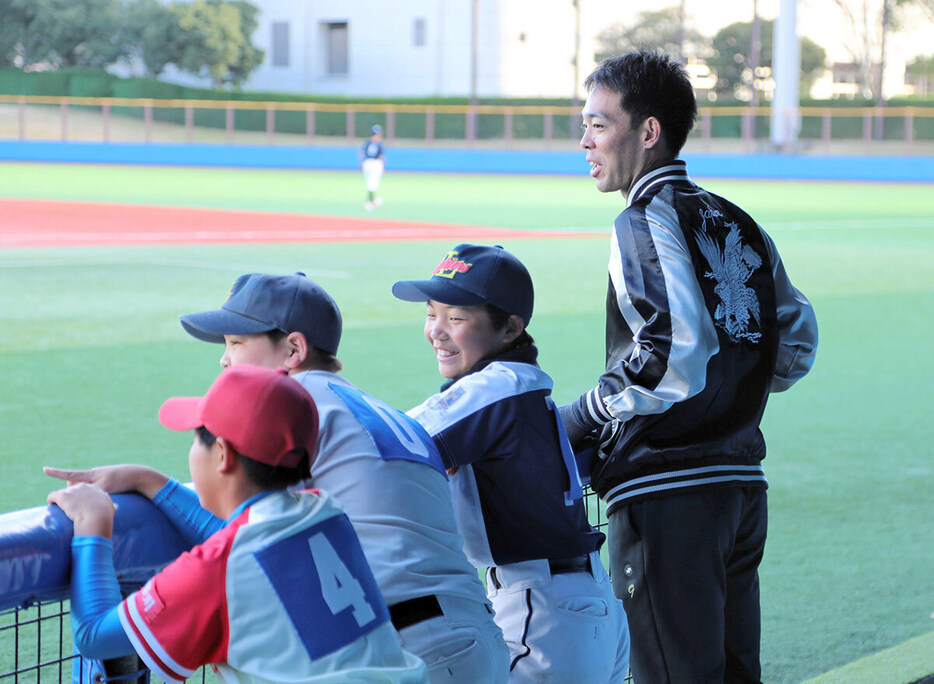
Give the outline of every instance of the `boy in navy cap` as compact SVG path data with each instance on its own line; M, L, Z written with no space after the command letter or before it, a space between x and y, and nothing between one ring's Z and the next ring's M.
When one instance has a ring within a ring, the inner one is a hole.
M173 430L196 430L188 460L197 495L206 510L226 520L225 526L154 576L143 588L122 600L112 561L113 506L108 495L94 485L79 483L49 494L48 503L59 505L74 523L71 615L76 645L84 656L105 659L136 653L165 682L183 681L204 665L211 664L225 681L250 682L296 681L426 682L425 664L400 648L389 619L389 614L349 520L327 495L316 491L288 492L307 473L318 435L318 414L312 398L285 373L246 364L223 371L204 397L179 397L167 400L159 411L159 422Z
M584 682L595 684L623 681L628 666L629 634L621 602L615 597L598 551L605 537L589 525L583 504L581 480L559 416L551 399L552 379L537 366L537 348L526 330L533 311L533 288L530 274L518 259L501 247L462 244L447 253L428 279L396 282L391 290L398 299L425 303L427 311L424 333L446 382L438 393L408 412L433 436L450 474L455 510L469 560L477 567L486 568L487 589L511 654L509 682Z

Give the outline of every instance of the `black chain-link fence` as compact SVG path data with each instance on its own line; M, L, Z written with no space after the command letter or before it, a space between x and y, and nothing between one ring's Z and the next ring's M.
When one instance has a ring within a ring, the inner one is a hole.
M40 601L28 605L0 612L0 682L34 682L44 684L52 682L77 682L99 684L109 681L133 684L148 682L162 682L158 678L147 675L130 677L116 673L120 667L111 667L115 674L105 677L87 674L80 655L73 653L68 603L63 601ZM594 493L585 488L585 503L591 523L598 528L605 528L606 522L602 503ZM205 668L190 681L206 681ZM631 684L631 676L625 682ZM130 666L129 672L136 671Z

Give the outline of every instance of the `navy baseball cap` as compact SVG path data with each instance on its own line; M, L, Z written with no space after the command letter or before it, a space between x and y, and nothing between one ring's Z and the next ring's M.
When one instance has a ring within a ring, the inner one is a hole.
M372 135L383 132L382 126L378 124L374 124L371 128L370 134Z
M227 299L220 309L179 316L182 327L190 334L201 341L224 343L224 335L236 335L255 334L278 330L286 333L301 332L309 344L336 356L342 330L342 318L336 303L324 289L300 272L291 275L244 274L234 282Z
M531 276L523 264L513 255L500 246L461 244L449 251L434 270L429 280L397 281L392 288L392 294L403 301L424 302L430 299L452 306L475 306L491 304L511 315L519 315L528 326L533 310L534 294Z

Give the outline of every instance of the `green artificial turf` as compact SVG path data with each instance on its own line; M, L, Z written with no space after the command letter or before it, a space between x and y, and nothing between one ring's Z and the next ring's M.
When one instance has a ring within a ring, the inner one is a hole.
M878 684L884 682L890 684L913 684L921 682L928 684L932 681L930 675L934 670L934 632L930 632L892 648L884 650L828 672L818 677L808 680L803 684Z
M813 300L820 326L820 347L814 372L788 392L771 398L763 427L770 450L764 465L770 481L770 535L761 572L763 619L763 677L766 682L800 682L930 632L934 607L932 524L934 513L930 385L934 370L929 341L934 335L934 193L925 185L710 181L704 184L739 203L771 230L793 282ZM4 478L0 482L0 512L41 504L53 483L41 476L40 465L80 466L142 460L185 479L189 436L163 430L154 419L160 402L169 395L202 393L219 370L220 347L194 341L177 325L178 314L219 307L234 277L248 271L287 272L302 269L332 292L344 312L345 332L340 353L348 379L403 409L436 390L440 380L422 333L422 307L393 299L388 291L395 279L427 276L450 244L439 240L413 243L279 244L128 248L22 249L0 251L0 372ZM357 215L362 180L346 173L0 164L0 196L62 198ZM620 196L600 196L587 178L390 174L386 176L386 209L371 216L500 226L601 229L623 205ZM509 240L503 243L529 266L538 292L530 331L541 345L543 366L555 378L555 399L566 402L592 385L602 368L607 246L605 238Z

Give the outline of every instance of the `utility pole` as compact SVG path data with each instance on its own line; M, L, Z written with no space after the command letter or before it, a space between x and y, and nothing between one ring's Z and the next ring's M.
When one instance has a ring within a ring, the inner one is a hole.
M678 51L677 60L684 65L686 63L684 46L685 34L685 0L680 0L680 3L678 19L678 34L677 38L678 42Z
M772 66L775 83L775 92L771 109L771 141L776 148L786 151L793 151L800 129L799 92L801 61L800 56L800 40L797 34L796 16L797 0L780 0L779 12L774 25Z
M750 56L750 65L752 72L752 95L750 101L750 106L754 107L758 105L759 101L759 94L756 85L757 71L760 64L761 40L761 26L757 8L758 0L753 0L753 18L751 26L749 58Z
M572 59L573 71L572 106L576 108L580 105L578 96L578 92L580 81L580 36L581 0L572 0L572 4L574 8L575 18L574 41L574 53Z
M470 105L476 106L478 103L478 50L479 18L479 0L472 0L471 62Z
M874 78L875 84L875 104L878 108L884 106L885 100L883 93L884 72L886 60L886 38L891 18L891 0L883 0L882 15L882 25L880 49L880 57L878 75ZM881 116L877 116L874 123L874 136L876 140L882 140L884 137L884 118ZM872 69L871 58L869 58L870 69Z

